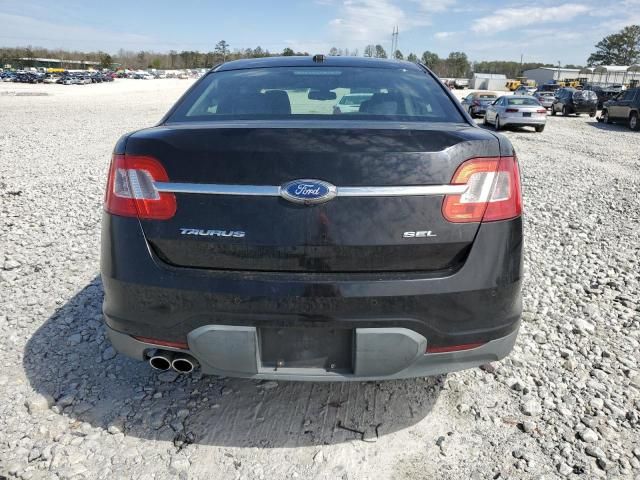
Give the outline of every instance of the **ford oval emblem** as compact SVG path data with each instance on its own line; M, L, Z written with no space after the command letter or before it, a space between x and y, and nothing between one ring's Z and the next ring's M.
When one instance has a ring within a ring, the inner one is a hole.
M301 179L288 182L280 187L280 195L285 199L294 203L311 204L316 204L326 202L332 199L336 196L337 190L335 186L329 183L320 180L306 179Z

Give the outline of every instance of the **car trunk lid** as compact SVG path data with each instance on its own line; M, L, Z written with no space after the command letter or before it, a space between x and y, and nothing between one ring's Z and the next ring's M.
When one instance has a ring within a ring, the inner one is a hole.
M385 128L375 125L352 127L347 120L340 128L303 127L283 125L277 128L266 128L245 123L222 126L199 124L154 127L132 135L127 142L126 154L152 156L163 165L168 175L167 190L175 192L177 207L175 215L167 220L141 220L143 231L153 251L164 261L175 266L210 269L254 271L326 272L438 271L454 269L464 261L477 232L479 223L449 223L442 215L443 194L413 195L410 188L447 186L461 163L470 157L499 157L499 142L491 132L462 125L400 125ZM297 179L317 179L337 186L338 196L332 200L314 205L292 202L272 192L280 186ZM371 191L369 187L384 188Z

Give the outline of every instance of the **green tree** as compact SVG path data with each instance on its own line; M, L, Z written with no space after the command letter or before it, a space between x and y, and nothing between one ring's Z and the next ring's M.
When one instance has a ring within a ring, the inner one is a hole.
M295 54L294 50L288 47L284 48L282 55L285 56L294 56Z
M373 57L375 54L375 48L377 48L373 45L367 45L365 48L364 52L364 56L367 57Z
M440 61L440 60L439 56L435 53L428 51L424 51L421 58L422 63L428 67L429 69L434 70Z
M418 61L417 55L412 52L407 56L407 61L417 63Z
M462 52L451 52L446 60L446 64L449 76L458 77L465 77L469 74L470 68L470 64L468 58L466 54Z
M104 69L110 69L113 63L113 58L108 54L103 52L99 52L99 57L100 67Z
M387 54L383 47L379 44L375 46L375 57L378 58L387 58Z
M595 45L596 51L590 55L587 62L589 66L598 65L631 65L640 62L640 25L631 25L623 28L620 32L613 34L607 36Z
M404 56L400 50L396 50L393 55L395 59L399 60L403 60L404 58Z
M330 50L328 55L331 56L338 56L339 54L339 52L337 48L336 47L332 47Z
M223 62L226 61L226 58L229 53L229 44L224 40L220 40L216 45L214 51L222 60Z

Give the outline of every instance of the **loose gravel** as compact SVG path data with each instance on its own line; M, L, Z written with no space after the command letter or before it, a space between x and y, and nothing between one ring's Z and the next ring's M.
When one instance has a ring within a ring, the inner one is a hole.
M101 313L102 288L98 272L101 204L110 151L120 134L155 123L191 82L176 80L122 80L109 84L78 86L0 84L0 112L0 475L30 479L167 479L172 478L269 479L401 479L640 478L640 262L640 134L618 126L604 125L586 117L551 117L543 134L521 130L506 133L516 147L522 167L526 214L526 272L523 325L515 350L507 360L472 370L429 379L351 384L324 384L269 382L155 372L143 364L116 354L105 337ZM49 93L44 97L15 94L26 90Z

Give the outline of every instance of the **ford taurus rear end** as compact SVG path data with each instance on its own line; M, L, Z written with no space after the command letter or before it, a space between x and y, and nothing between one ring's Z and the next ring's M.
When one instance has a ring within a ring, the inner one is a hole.
M206 374L293 380L368 380L427 376L476 366L506 357L515 343L521 312L522 248L522 207L518 163L512 146L503 136L477 127L451 94L425 67L405 62L335 57L286 57L229 62L214 69L192 87L157 126L126 135L115 146L107 186L103 224L101 269L105 293L104 312L109 337L117 350L162 370L172 368L184 373L199 367ZM346 94L358 99L359 105L345 113L334 108Z

